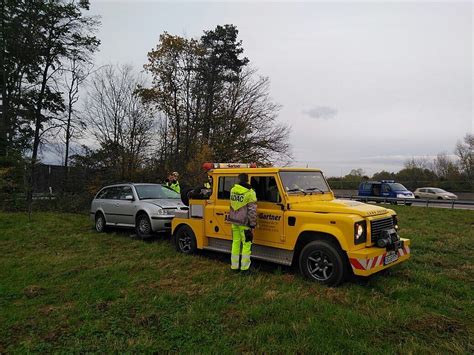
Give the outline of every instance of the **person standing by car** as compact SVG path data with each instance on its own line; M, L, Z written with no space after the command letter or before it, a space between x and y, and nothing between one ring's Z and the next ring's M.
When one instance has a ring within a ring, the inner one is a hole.
M179 179L179 175L178 172L174 171L176 172L172 172L165 181L165 186L178 193L181 191L178 179Z
M229 220L232 224L232 234L231 269L238 270L240 260L240 270L245 271L249 269L251 261L250 260L252 240L253 240L253 231L256 226L257 215L256 194L248 182L248 175L244 173L238 176L238 183L233 186L230 192L230 209ZM242 244L242 253L239 252ZM242 255L241 261L240 254Z

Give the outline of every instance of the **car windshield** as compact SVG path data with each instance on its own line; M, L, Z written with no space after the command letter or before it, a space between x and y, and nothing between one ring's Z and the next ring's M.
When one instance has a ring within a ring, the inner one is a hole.
M392 191L407 191L407 190L402 184L396 183L393 183L389 184L389 185Z
M310 193L322 193L329 192L330 190L321 172L315 171L281 171L280 175L283 185L285 189L288 193L295 193L299 192Z
M435 193L446 193L448 192L444 190L439 188L432 188L431 190Z
M140 200L149 199L180 199L180 195L174 191L161 185L157 184L151 185L134 185L137 192L138 196Z

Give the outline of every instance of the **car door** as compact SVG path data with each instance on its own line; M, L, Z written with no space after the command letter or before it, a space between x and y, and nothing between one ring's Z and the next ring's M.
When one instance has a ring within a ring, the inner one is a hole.
M389 185L387 184L382 184L381 193L382 196L385 197L390 197L391 190Z
M132 187L128 185L124 186L120 186L118 189L117 199L113 202L114 208L114 213L117 224L129 226L135 226L136 201L128 199L131 195L133 199L133 194Z
M251 187L255 190L257 197L257 226L255 230L254 243L266 245L278 245L285 242L284 219L284 212L282 208L281 198L282 194L282 187L278 185L276 176L272 175L255 175L251 177Z
M107 192L104 194L100 204L105 215L106 221L109 224L117 224L118 222L116 212L116 208L115 204L118 197L119 191L119 187L115 186L107 188Z

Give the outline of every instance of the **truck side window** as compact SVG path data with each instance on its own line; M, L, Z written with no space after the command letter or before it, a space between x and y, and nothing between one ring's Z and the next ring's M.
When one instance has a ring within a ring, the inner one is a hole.
M218 193L218 199L230 199L230 191L233 186L238 182L238 180L237 176L221 176L220 178L219 176Z
M275 177L271 176L257 176L251 178L251 186L256 191L257 201L265 201L270 202L277 203L281 202L281 198L276 181Z

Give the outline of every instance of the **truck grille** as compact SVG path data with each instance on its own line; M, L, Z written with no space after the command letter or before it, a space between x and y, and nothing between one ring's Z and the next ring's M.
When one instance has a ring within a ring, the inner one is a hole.
M380 237L383 230L394 228L393 220L392 217L387 217L389 218L385 218L371 221L371 238L372 242L374 242Z

